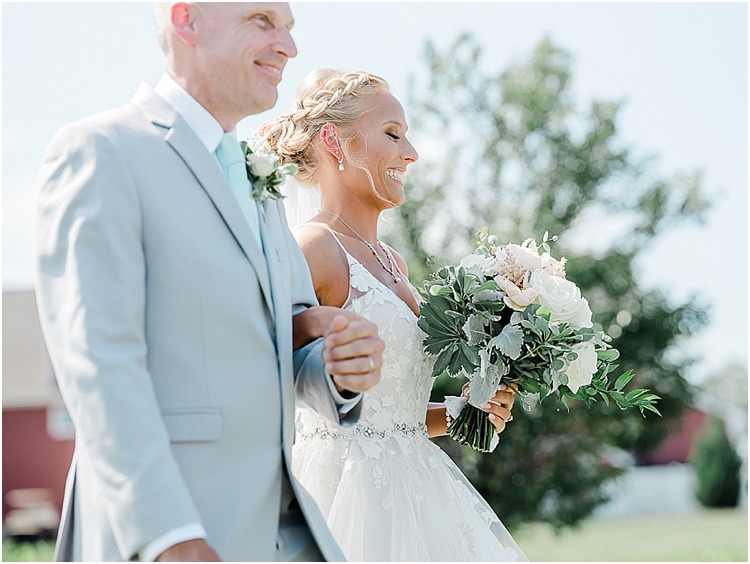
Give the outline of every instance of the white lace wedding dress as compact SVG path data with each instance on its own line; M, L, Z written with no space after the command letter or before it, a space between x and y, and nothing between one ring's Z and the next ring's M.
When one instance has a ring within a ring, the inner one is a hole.
M344 249L350 266L350 295L344 307L375 322L385 343L381 382L365 394L360 422L354 427L331 427L311 409L298 409L296 417L297 439L293 451L293 472L317 501L335 537L350 561L504 561L527 560L498 518L449 457L427 437L425 417L433 380L431 373L433 360L423 354L421 344L424 336L411 309Z

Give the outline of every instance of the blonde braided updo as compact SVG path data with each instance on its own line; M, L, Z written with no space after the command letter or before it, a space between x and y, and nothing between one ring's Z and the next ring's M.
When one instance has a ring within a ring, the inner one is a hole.
M348 149L348 142L355 134L352 126L362 114L362 103L367 97L379 92L389 92L388 83L383 79L367 72L346 72L329 69L319 69L310 73L299 86L294 109L281 115L265 129L264 136L283 163L295 163L299 168L296 178L301 184L316 185L319 162L313 143L323 126L328 122L338 127L344 132L339 137L342 152L348 161L352 162ZM359 168L365 168L361 163L352 163Z

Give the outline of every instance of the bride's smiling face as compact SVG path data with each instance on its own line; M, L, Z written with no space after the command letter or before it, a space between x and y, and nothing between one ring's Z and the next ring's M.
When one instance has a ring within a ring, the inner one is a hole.
M369 187L372 198L380 208L399 206L404 203L404 177L407 167L418 159L418 154L406 136L407 124L402 106L391 93L381 92L372 95L364 102L362 116L353 127L355 134L349 145L349 154L356 163L365 166L370 173L375 190L381 198L372 193L370 182L365 172L355 166L350 166L349 174L357 175L356 184L365 187Z

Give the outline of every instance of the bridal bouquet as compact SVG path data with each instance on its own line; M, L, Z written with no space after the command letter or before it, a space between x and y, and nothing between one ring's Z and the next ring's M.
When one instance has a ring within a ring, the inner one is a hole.
M501 381L516 384L521 395L538 394L540 401L552 394L563 400L567 397L583 401L587 407L600 396L608 406L611 399L622 409L633 407L659 413L654 404L660 398L645 389L623 390L634 375L629 370L615 379L611 376L619 353L608 344L610 337L604 333L594 331L589 305L577 286L565 278L565 258L558 260L550 255L547 232L540 246L531 238L520 244L497 245L497 239L484 228L478 235L478 250L462 259L457 266L445 266L424 286L419 325L426 335L423 344L426 353L437 356L432 376L445 374L469 379L469 401L448 427L448 434L457 441L482 452L493 450L494 427L479 407L493 397Z

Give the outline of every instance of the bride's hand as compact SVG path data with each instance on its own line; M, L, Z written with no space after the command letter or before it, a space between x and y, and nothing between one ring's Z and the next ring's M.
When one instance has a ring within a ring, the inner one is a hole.
M505 428L506 424L512 420L512 414L511 412L514 402L517 387L513 384L507 384L501 383L495 395L485 404L480 408L484 411L488 413L488 418L495 428L497 433L501 433ZM468 396L468 383L463 386L463 395Z

